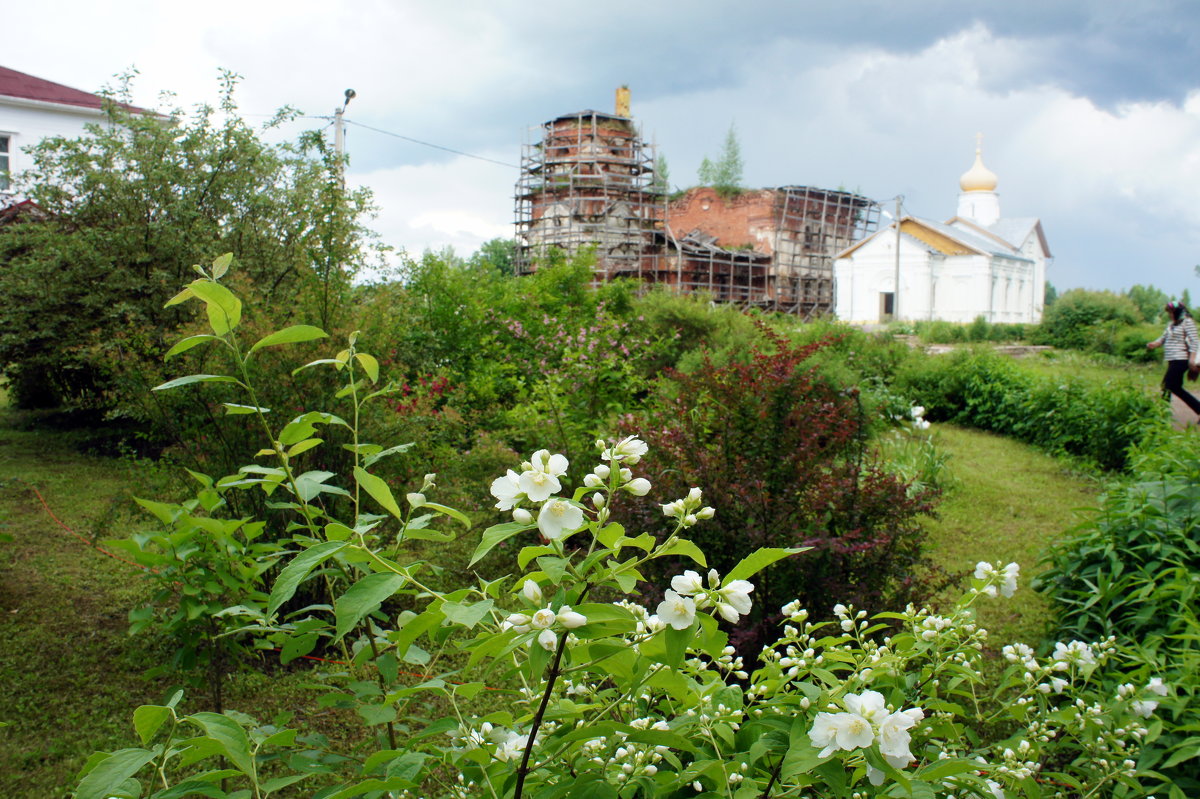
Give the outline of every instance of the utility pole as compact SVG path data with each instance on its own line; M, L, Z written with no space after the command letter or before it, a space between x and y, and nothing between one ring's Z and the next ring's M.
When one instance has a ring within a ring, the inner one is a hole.
M354 89L346 89L344 93L344 104L339 108L335 109L335 151L338 161L339 178L343 189L345 184L344 171L344 155L345 145L344 122L344 112L349 103L357 95Z
M895 199L896 206L895 217L896 232L895 243L894 284L892 321L899 321L900 279L900 254L901 232L901 207L903 196L898 194Z

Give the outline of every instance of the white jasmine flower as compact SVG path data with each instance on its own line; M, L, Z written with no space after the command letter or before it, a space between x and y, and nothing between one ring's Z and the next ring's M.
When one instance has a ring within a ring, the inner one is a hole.
M1019 564L1012 562L1003 567L1003 580L999 590L1002 595L1007 598L1012 597L1017 588L1017 579L1019 575Z
M684 630L691 626L695 620L696 610L695 602L689 597L683 596L673 590L666 590L664 600L657 606L656 615L659 620L677 630Z
M584 518L582 509L563 499L556 498L545 503L539 512L537 519L537 525L543 536L550 540L556 540L564 538L582 527L584 523Z
M1157 707L1159 703L1154 700L1136 700L1130 704L1133 712L1145 718L1149 718Z
M558 612L556 617L558 622L566 629L575 629L587 623L587 619L584 615L574 611L568 606L563 606Z
M542 608L534 613L530 621L533 628L544 630L552 626L556 619L556 613L552 610L548 608Z
M517 632L524 632L528 631L531 620L528 615L521 613L515 613L509 615L504 622Z
M917 721L913 716L906 712L897 712L886 716L879 726L880 750L890 764L897 768L903 768L915 759L910 752L911 735L908 731Z
M985 580L996 573L995 567L990 563L981 561L977 563L974 575L975 579Z
M545 629L537 636L537 643L544 649L548 651L552 651L556 648L558 640L556 635L551 629Z
M493 756L498 760L502 762L519 759L523 752L526 742L526 737L514 731L507 734L503 740L499 742Z
M855 713L844 713L832 714L823 712L817 714L813 727L808 734L814 747L822 747L818 757L827 757L839 749L850 750L869 747L875 738L870 722Z
M543 502L561 490L561 485L557 477L547 472L534 469L523 472L519 478L519 487L532 502Z
M517 501L523 497L523 492L520 485L520 476L510 468L505 475L493 481L490 488L490 493L499 500L495 506L498 510L509 510L513 508Z
M678 575L672 578L671 583L672 589L679 594L684 595L690 595L700 593L704 591L702 579L697 572L690 570L686 570L682 575Z
M534 604L541 604L543 597L542 591L537 583L531 579L526 579L523 584L522 589L522 595L529 601Z
M607 461L623 461L631 465L636 465L648 450L648 446L638 438L630 436L623 439L610 448L603 449L601 453L601 459Z
M745 580L732 580L718 591L719 596L728 604L732 606L738 614L745 615L751 611L752 603L749 595L754 589L754 585Z
M985 782L987 787L991 792L995 799L1005 799L1005 793L1000 783L990 779L986 779Z
M1164 697L1168 695L1169 689L1160 677L1152 677L1146 687L1146 690L1159 696Z
M548 450L542 449L534 453L530 462L533 470L541 471L556 477L566 474L569 464L568 460L561 454L550 454Z
M918 419L924 416L925 408L922 406L916 405L918 406L913 406L910 410L911 415L914 419Z
M876 691L866 691L860 694L847 694L844 700L845 707L850 713L874 722L883 717L886 712L886 703L882 694Z

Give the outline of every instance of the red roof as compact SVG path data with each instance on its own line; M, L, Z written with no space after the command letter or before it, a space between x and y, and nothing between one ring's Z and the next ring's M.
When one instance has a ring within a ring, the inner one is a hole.
M0 95L45 102L97 109L102 108L103 97L0 66Z

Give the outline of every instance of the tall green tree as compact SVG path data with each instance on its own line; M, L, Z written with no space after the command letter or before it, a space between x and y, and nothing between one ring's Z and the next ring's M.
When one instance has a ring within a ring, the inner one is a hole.
M740 145L736 132L735 126L731 124L723 145L721 153L717 160L713 161L706 156L702 161L698 171L698 178L701 185L712 186L723 196L735 195L743 189L743 164Z
M46 218L0 227L0 373L9 380L19 403L44 405L58 402L109 409L121 403L118 374L156 368L184 318L177 307L162 307L196 264L232 251L242 266L243 295L279 322L303 310L309 322L336 329L345 314L352 276L370 255L370 236L361 223L372 206L369 191L344 189L339 159L315 131L286 144L272 145L240 118L235 98L237 75L223 74L218 106L202 105L187 115L179 108L164 114L138 112L130 107L130 79L125 77L105 108L106 120L78 138L48 138L31 148L33 168L19 178L18 189L43 209ZM296 116L285 108L266 123L269 129Z

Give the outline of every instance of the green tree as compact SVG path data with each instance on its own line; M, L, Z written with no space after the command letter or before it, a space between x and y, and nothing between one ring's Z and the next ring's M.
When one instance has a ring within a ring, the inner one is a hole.
M715 187L721 196L731 196L743 190L743 165L740 146L735 127L732 123L723 144L721 155L715 162L706 156L702 161L698 170L698 178L700 185Z
M1124 293L1136 305L1141 315L1141 321L1148 322L1153 322L1157 320L1169 298L1165 292L1151 285L1143 286L1139 284L1133 286Z
M655 169L651 187L659 193L664 194L670 193L670 175L668 163L664 155L660 153L656 156L655 163Z
M352 277L371 251L370 238L359 220L370 210L370 192L343 188L340 163L316 131L287 144L269 145L237 115L235 74L222 75L219 106L201 105L192 112L140 113L130 108L130 77L124 77L105 108L106 120L78 138L49 138L31 148L32 169L20 177L18 188L46 212L46 218L0 228L0 373L10 381L17 401L27 405L62 403L110 410L122 404L122 395L141 397L183 319L178 308L163 305L197 262L232 251L245 266L241 287L251 303L281 322L301 310L328 330L343 324ZM272 128L296 115L283 109L267 123ZM119 385L130 374L143 374L139 385Z

